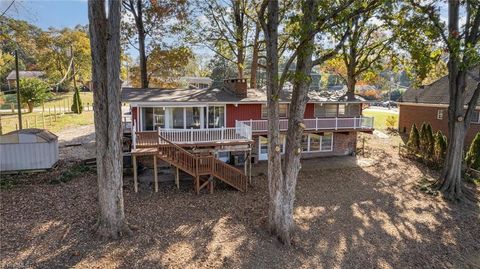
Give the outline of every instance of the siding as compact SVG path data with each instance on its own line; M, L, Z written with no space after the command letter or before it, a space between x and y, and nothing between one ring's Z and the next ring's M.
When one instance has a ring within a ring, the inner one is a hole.
M235 127L235 120L240 120L261 119L261 104L238 104L237 108L235 105L230 104L226 104L226 118L227 116L226 123L227 127Z
M43 143L6 144L0 144L0 171L28 170L29 169L47 169L52 167L58 159L58 145L56 141L55 142Z
M236 107L231 104L227 104L226 106L227 122L226 120L227 127L235 127L235 120L258 120L262 119L261 116L261 104L240 104ZM304 117L306 119L310 119L314 118L314 104L309 102L306 106ZM132 115L133 117L133 110Z
M409 133L412 125L415 123L419 129L423 122L430 123L434 132L437 132L439 130L444 134L448 136L448 114L446 107L434 107L416 106L400 104L399 119L399 131L402 132ZM480 124L476 124L472 123L466 135L465 140L465 146L468 147L476 134L480 131ZM437 119L437 114L438 110L443 110L443 119L441 120Z

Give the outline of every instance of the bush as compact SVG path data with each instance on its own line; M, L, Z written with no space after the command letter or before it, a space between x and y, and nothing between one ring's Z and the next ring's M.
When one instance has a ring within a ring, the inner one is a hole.
M394 129L395 125L397 121L395 117L393 115L389 115L388 117L387 115L386 121L386 125L387 129Z
M51 93L49 90L48 84L40 79L36 78L21 78L20 81L20 96L22 104L27 104L29 112L33 111L34 106L39 105L46 100L51 97Z
M465 161L468 167L469 167L476 170L480 170L480 133L477 133L469 148L468 152L467 152Z
M425 140L426 138L425 147L426 145L425 153L425 157L429 158L433 158L435 145L435 140L431 125L429 124L426 125L426 129Z
M409 139L408 138L407 146L411 149L415 151L418 151L420 148L420 139L419 132L415 124L413 124L410 132Z
M78 89L79 88L75 89L75 92L73 96L73 100L71 108L71 111L77 114L81 114L83 109L82 102L80 96L80 94Z
M440 132L442 131L438 131L435 135L434 155L435 159L441 161L439 160L444 160L446 153L447 146L447 142L446 137Z

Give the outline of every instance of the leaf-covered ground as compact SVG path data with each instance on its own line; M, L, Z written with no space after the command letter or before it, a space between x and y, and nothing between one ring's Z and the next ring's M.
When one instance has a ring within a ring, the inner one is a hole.
M480 268L480 212L478 205L454 204L420 191L422 182L435 179L436 174L419 164L398 157L398 140L371 138L367 143L366 156L357 158L309 160L304 163L297 187L295 206L296 231L292 247L286 248L265 232L267 196L267 182L260 166L247 193L241 193L219 185L214 194L194 195L191 181L184 181L178 191L171 182L160 183L160 192L154 194L151 187L144 183L137 194L133 192L131 177L125 179L125 210L128 221L135 229L133 237L111 242L96 240L90 230L96 219L97 208L95 175L87 169L74 168L73 178L61 181L51 179L65 178L65 165L47 174L15 177L16 184L9 185L1 190L0 256L2 268L61 268L65 267L86 268Z

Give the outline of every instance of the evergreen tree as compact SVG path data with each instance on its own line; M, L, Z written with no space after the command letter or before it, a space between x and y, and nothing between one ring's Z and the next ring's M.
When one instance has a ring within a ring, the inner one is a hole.
M415 151L418 151L420 148L420 139L419 132L415 124L413 124L410 132L409 139L408 138L407 146L411 149Z
M422 153L424 156L428 149L428 144L427 129L427 125L425 122L421 125L420 129L419 138L419 147Z
M480 133L477 133L475 137L470 146L465 159L467 166L476 170L480 170Z
M438 131L435 135L435 139L434 154L436 160L443 160L445 157L447 147L447 143L446 138L441 132L442 131Z
M80 94L78 88L76 88L73 96L73 100L71 108L71 111L77 114L81 114L83 109L82 102L80 96Z
M426 125L425 137L426 141L425 144L426 146L424 154L426 158L433 158L435 144L435 140L431 125L429 124Z

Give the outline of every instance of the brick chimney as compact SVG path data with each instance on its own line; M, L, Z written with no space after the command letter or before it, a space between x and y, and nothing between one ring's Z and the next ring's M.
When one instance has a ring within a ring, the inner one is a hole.
M225 79L224 82L224 88L228 91L236 95L237 97L242 98L246 98L247 96L247 79Z

